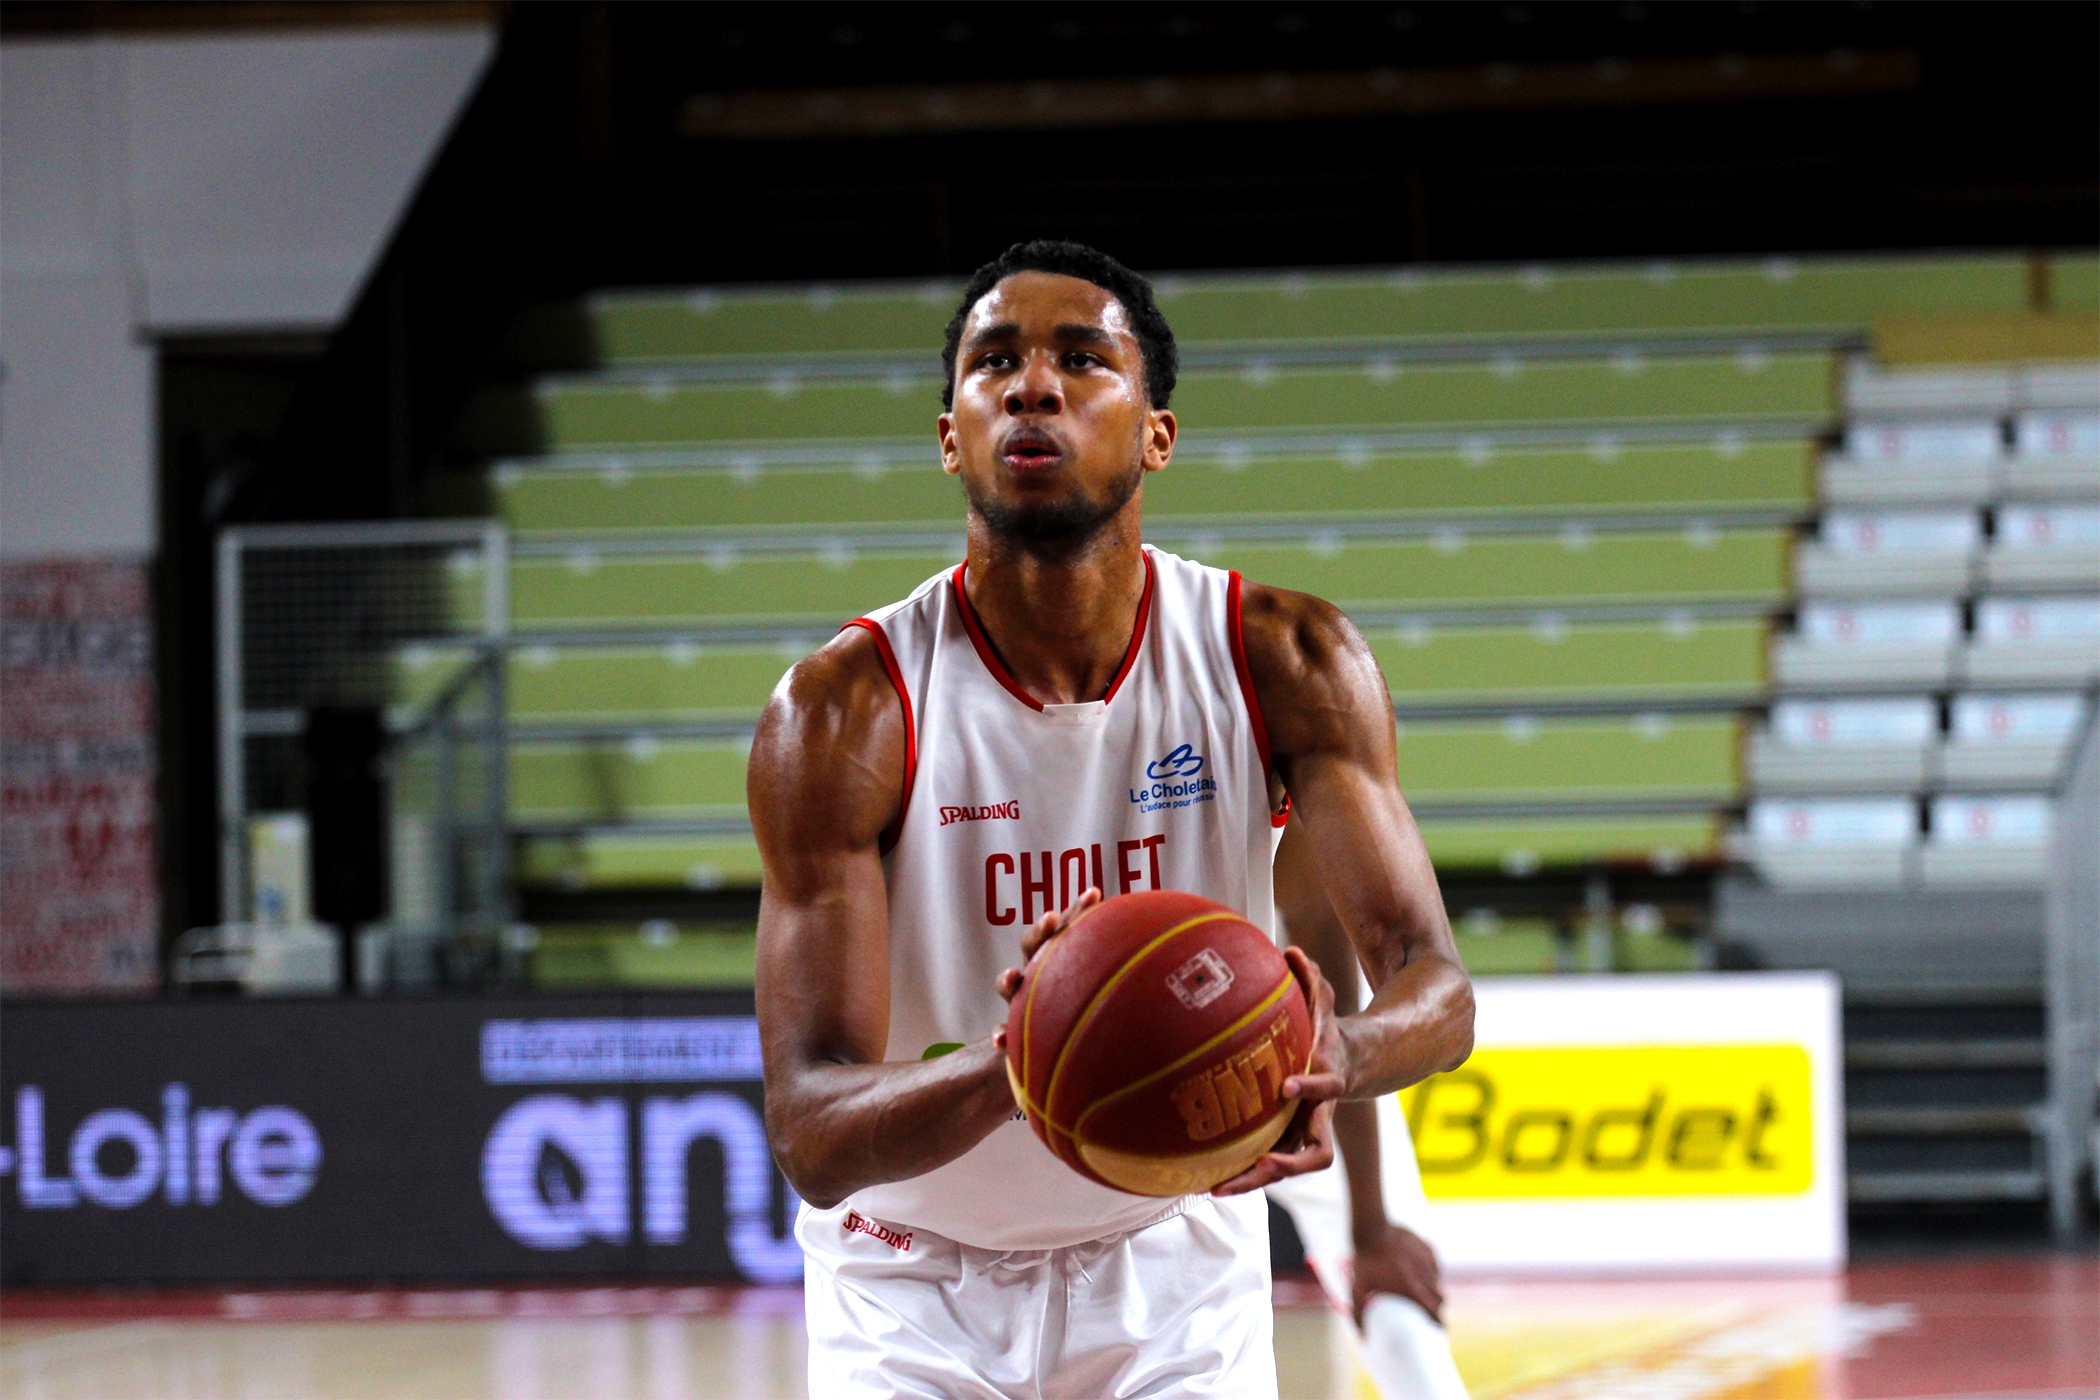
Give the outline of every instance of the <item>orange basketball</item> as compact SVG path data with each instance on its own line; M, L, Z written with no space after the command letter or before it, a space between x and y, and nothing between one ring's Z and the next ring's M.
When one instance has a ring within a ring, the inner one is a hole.
M1300 985L1268 934L1226 907L1194 895L1158 890L1107 899L1057 936L1028 970L1010 1006L1006 1041L1007 1069L1014 1093L1035 1132L1060 1159L1099 1184L1138 1194L1165 1197L1207 1190L1245 1169L1280 1138L1299 1103L1280 1097L1285 1078L1308 1067L1312 1024Z

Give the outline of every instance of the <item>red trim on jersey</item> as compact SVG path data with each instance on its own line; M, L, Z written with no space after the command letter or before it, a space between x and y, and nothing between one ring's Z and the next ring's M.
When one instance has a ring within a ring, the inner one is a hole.
M1263 765L1265 780L1273 773L1268 733L1245 655L1242 618L1242 576L1236 571L1231 571L1228 592L1228 635L1235 671L1250 720L1254 740ZM1272 826L1280 828L1287 824L1290 810L1290 798L1286 792L1282 811L1271 813Z
M1146 570L1146 579L1129 648L1104 697L1104 704L1112 700L1134 667L1146 634L1152 609L1156 574L1153 560L1149 552L1141 551Z
M885 854L897 844L915 785L917 760L915 722L912 703L902 671L886 633L879 623L863 616L849 621L840 630L857 627L867 630L874 639L882 665L899 697L904 720L905 760L900 805L895 821L881 836L881 849Z
M1045 706L1013 678L991 647L967 594L965 583L967 561L952 571L951 580L966 632L987 670L1008 692L1035 711L1041 712ZM1149 553L1143 553L1146 579L1128 649L1103 698L1103 704L1110 702L1134 667L1146 634L1152 610L1156 571Z
M1041 712L1045 706L1027 691L1010 675L991 648L968 598L964 582L967 561L957 565L950 578L966 632L982 662L993 677L1011 694L1034 711Z

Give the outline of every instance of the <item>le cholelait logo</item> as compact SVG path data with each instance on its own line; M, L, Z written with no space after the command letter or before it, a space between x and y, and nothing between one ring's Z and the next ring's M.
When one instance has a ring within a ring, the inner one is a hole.
M1205 765L1204 756L1194 754L1191 744L1182 744L1162 758L1147 765L1147 778L1157 781L1193 779L1201 773Z
M1145 812L1180 808L1214 800L1217 790L1215 780L1205 774L1207 763L1205 757L1194 752L1192 744L1183 743L1145 766L1145 784L1129 788L1129 801Z

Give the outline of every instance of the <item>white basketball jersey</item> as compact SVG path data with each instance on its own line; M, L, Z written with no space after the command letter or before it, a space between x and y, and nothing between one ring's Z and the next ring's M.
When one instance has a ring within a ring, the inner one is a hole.
M1240 641L1240 577L1146 547L1146 584L1129 650L1103 701L1042 705L1004 671L963 592L965 565L927 581L907 599L855 622L873 633L908 714L903 808L886 856L891 954L888 1061L919 1060L932 1048L984 1038L1006 1019L994 982L1003 969L1019 965L1021 936L1043 913L1064 908L1092 885L1108 895L1169 888L1216 899L1275 935L1272 864L1283 817L1270 813L1267 742ZM1059 1248L1152 1223L1182 1210L1183 1202L1136 1196L1093 1184L1049 1153L1018 1113L961 1158L921 1176L865 1189L850 1199L863 1215L996 1250Z

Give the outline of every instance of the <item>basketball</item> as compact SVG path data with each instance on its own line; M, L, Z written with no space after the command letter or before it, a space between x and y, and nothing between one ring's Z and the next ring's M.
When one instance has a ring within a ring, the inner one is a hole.
M1006 1043L1008 1075L1032 1128L1055 1155L1089 1179L1124 1192L1163 1197L1206 1191L1242 1171L1277 1142L1299 1104L1280 1095L1285 1078L1306 1069L1312 1046L1311 1017L1298 981L1268 934L1225 906L1188 893L1155 891L1113 897L1084 914L1052 941L1027 972L1010 1006Z

